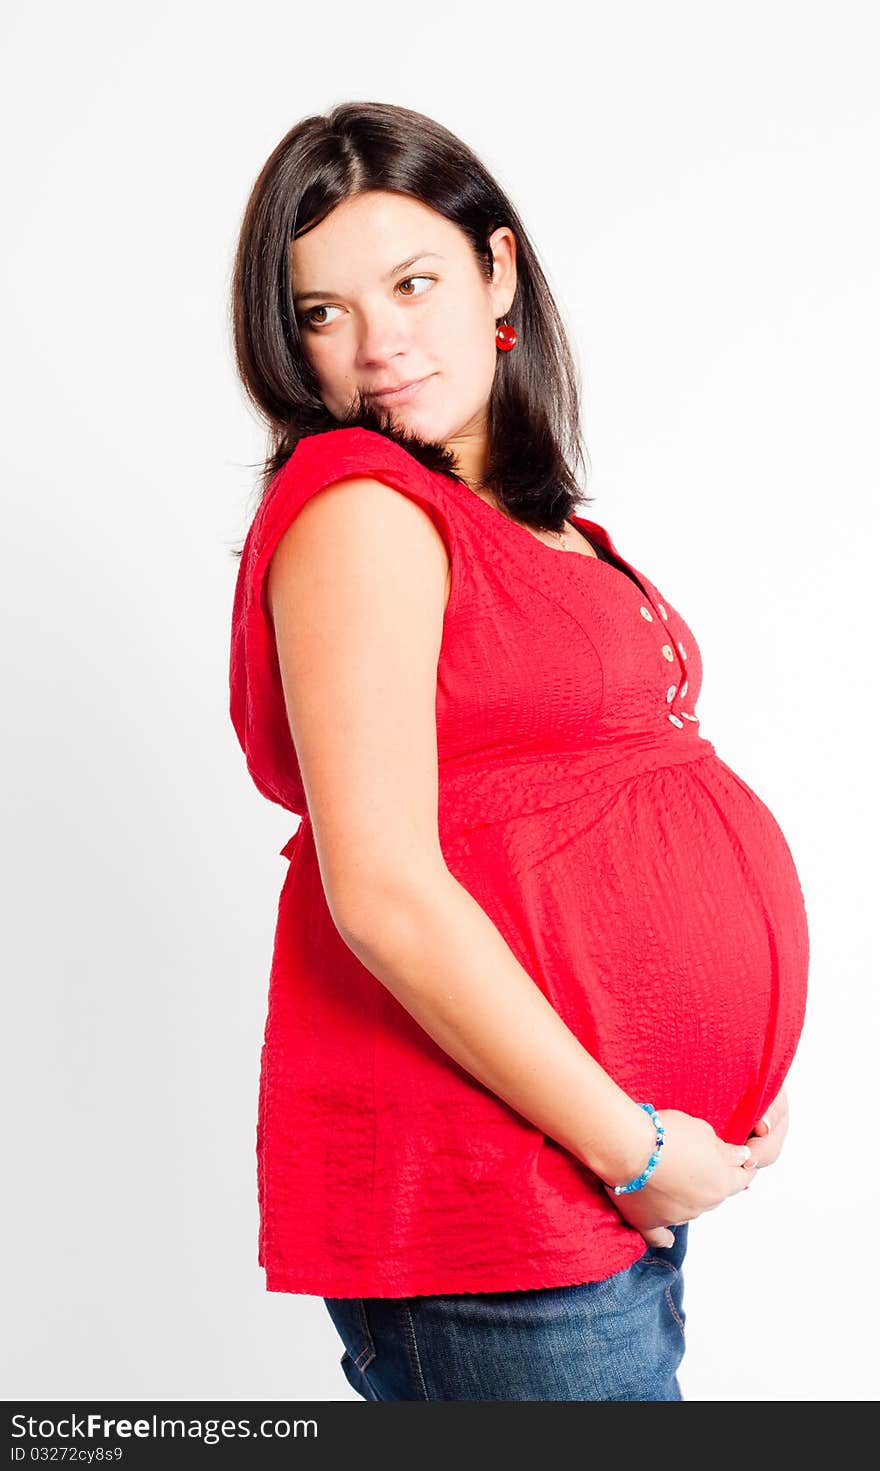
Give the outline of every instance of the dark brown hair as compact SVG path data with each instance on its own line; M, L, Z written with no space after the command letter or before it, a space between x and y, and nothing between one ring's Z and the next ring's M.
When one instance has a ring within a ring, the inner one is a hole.
M260 473L262 495L304 436L359 424L387 435L429 468L457 475L453 451L394 424L390 413L359 392L348 415L342 420L328 411L303 348L293 303L289 249L291 241L319 224L341 201L366 191L379 190L407 194L445 217L465 233L486 280L492 277L491 233L507 225L516 239L517 288L507 317L519 336L515 350L499 354L487 411L488 453L484 484L510 516L537 529L560 530L578 503L594 499L580 490L573 467L586 465L580 426L578 377L565 331L535 251L514 206L475 154L453 134L429 117L398 106L372 102L347 102L298 122L273 150L256 180L245 209L234 261L230 307L235 361L248 398L268 425L271 449Z

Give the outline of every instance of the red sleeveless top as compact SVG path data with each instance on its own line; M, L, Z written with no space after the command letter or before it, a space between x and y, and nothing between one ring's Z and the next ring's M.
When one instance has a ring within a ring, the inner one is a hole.
M270 486L248 531L235 590L231 637L229 713L259 792L304 819L282 853L290 861L279 897L261 1067L257 1132L259 1255L268 1290L327 1296L402 1296L555 1287L600 1279L633 1263L647 1248L586 1166L479 1082L439 1047L343 942L329 914L283 694L265 587L269 561L284 531L309 497L343 475L372 475L421 504L443 535L453 569L437 676L440 838L447 866L489 915L517 958L584 1046L633 1099L698 1114L729 1142L742 1143L784 1082L804 1023L809 947L804 900L789 847L770 811L701 733L696 707L702 678L699 645L666 590L622 558L602 525L578 516L572 521L621 564L549 547L449 475L427 469L393 440L370 429L339 428L302 440Z

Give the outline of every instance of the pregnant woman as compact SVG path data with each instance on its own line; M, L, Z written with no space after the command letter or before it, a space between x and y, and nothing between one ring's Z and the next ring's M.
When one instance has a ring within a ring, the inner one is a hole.
M689 1224L749 1186L755 1168L777 1158L788 1125L784 1082L804 1023L809 945L803 897L788 845L770 811L701 733L701 651L669 587L632 563L604 526L574 510L584 499L572 466L579 442L577 380L562 324L521 219L501 188L465 144L430 119L390 105L350 103L302 121L278 144L255 182L242 225L233 279L233 328L239 373L272 434L261 494L240 555L231 630L231 717L253 781L263 795L299 816L278 907L261 1069L257 1142L261 1261L268 1291L320 1295L340 1335L345 1379L366 1400L681 1400L677 1371L684 1351L683 1262Z

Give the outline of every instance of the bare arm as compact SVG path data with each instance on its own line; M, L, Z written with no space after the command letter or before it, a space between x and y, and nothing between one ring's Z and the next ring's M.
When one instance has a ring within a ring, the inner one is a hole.
M587 1052L521 965L483 909L446 869L419 875L376 911L375 924L365 926L363 937L349 937L350 946L443 1049L495 1093L610 1183L623 1182L642 1171L653 1148L654 1130L648 1118Z
M437 824L436 678L449 567L443 538L420 506L380 482L349 478L314 495L289 527L272 559L268 586L288 715L300 763L328 905L339 932L352 950L446 1052L506 1102L610 1182L624 1181L643 1168L654 1142L650 1120L589 1055L518 961L487 914L444 865Z
M450 565L443 538L423 508L380 481L349 477L315 494L286 531L272 559L268 587L290 726L299 757L325 893L337 929L351 950L448 1054L544 1133L556 1140L609 1184L624 1183L643 1169L653 1148L654 1130L648 1117L584 1048L516 958L491 919L446 867L439 840L436 678ZM713 1189L727 1195L733 1160L708 1155ZM725 1149L708 1125L678 1116L706 1134L696 1139L702 1150ZM665 1221L688 1218L681 1202L664 1199ZM653 1229L647 1190L633 1209Z

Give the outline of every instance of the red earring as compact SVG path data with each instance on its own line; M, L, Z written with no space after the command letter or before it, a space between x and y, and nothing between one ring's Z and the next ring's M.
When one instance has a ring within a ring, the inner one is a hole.
M495 338L497 347L502 351L508 351L515 347L517 340L517 333L514 327L507 323L500 323L496 328Z

